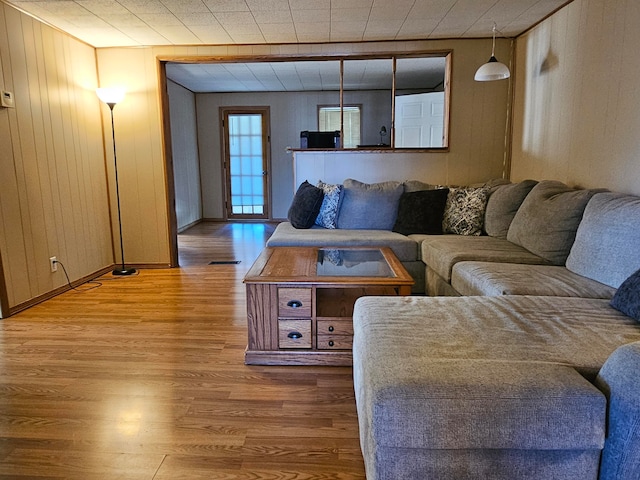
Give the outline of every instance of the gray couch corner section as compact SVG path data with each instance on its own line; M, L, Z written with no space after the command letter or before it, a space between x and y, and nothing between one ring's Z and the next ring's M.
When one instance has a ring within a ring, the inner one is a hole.
M618 348L605 363L598 376L595 383L604 393L608 400L608 423L607 438L602 456L601 469L599 480L636 480L640 478L640 343L633 343Z
M610 355L622 345L640 341L638 323L610 307L609 300L542 296L505 296L489 297L364 297L357 300L354 311L354 382L361 440L368 480L479 479L597 479L602 447L620 453L620 445L612 440L612 423L605 442L605 428L615 414L622 433L617 441L638 451L638 364L616 360L619 354ZM607 418L607 389L593 384L597 376L613 385L612 392L633 392L617 394L618 403L609 401ZM636 453L627 456L632 465L637 461ZM633 354L640 359L639 342ZM627 480L638 476L610 477Z

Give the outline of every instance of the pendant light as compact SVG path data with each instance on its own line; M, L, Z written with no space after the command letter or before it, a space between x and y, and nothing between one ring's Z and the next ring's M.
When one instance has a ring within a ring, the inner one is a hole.
M508 67L504 64L498 61L495 56L495 51L496 25L494 22L493 27L493 39L491 56L488 62L481 66L477 71L474 77L475 81L492 81L505 79L510 77L510 72Z

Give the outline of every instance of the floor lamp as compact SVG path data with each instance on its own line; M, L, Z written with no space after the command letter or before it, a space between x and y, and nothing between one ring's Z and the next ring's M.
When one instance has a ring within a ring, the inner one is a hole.
M114 162L117 205L119 232L121 255L121 265L112 271L113 275L131 275L137 271L133 268L126 268L125 262L122 231L121 208L120 203L116 149L113 110L116 104L123 100L125 93L123 89L117 88L98 88L96 92L101 101L107 104L110 109L112 134Z

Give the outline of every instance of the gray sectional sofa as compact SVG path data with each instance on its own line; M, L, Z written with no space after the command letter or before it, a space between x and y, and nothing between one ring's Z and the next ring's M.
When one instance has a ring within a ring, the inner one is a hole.
M354 313L354 381L362 447L368 480L425 479L640 479L640 197L597 190L572 189L556 181L526 182L488 186L481 235L404 235L416 244L416 258L400 239L393 250L404 254L403 261L423 263L428 296L394 297L363 297L356 302ZM326 244L334 241L379 243L391 232L296 230L284 225L279 226L270 244Z

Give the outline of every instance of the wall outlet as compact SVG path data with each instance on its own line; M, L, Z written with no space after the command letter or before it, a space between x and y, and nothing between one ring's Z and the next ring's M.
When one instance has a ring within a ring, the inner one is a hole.
M15 107L14 102L14 97L12 92L1 90L0 93L0 106L8 108L13 108Z
M57 261L57 257L53 256L54 257L50 257L49 262L50 260L50 270L53 274L53 272L57 272L58 266L57 268L58 263Z

